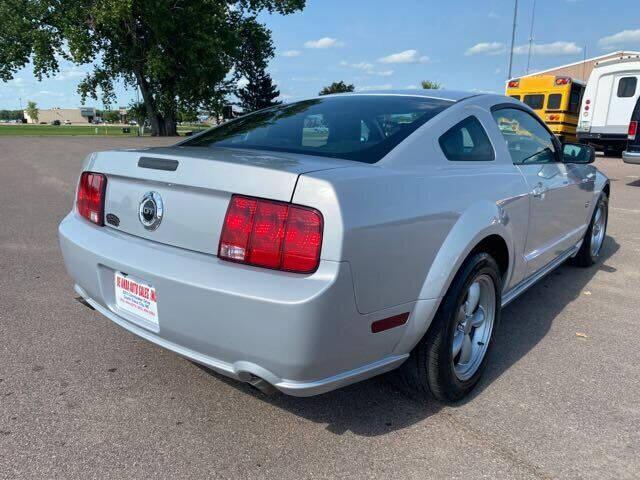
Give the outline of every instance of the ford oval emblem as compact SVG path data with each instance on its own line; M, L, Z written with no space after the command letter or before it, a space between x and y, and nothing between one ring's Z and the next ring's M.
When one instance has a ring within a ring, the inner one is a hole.
M159 193L151 191L145 194L142 198L139 204L139 212L138 210L139 219L144 228L151 231L156 230L159 226L162 220L164 211L163 202Z

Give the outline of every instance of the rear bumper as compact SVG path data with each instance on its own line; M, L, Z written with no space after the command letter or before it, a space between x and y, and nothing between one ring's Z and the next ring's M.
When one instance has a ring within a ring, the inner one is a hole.
M376 334L371 334L371 323L382 318L416 310L416 303L420 303L420 313L436 308L436 300L413 302L363 316L357 311L349 263L322 261L316 273L307 276L271 271L224 262L211 255L201 254L151 242L110 229L96 227L71 212L61 223L59 229L60 244L67 269L76 284L76 291L100 313L132 333L230 377L249 382L257 376L287 394L302 396L319 394L390 370L400 365L409 355L393 350L409 329L411 316L406 325ZM115 304L113 276L116 271L122 271L152 284L157 290L159 327L120 310Z
M630 151L628 150L623 152L622 156L623 160L625 163L634 164L640 164L640 151Z
M578 132L577 137L579 142L592 145L603 148L607 147L621 150L627 145L627 134L600 133L594 132L587 133L585 132Z

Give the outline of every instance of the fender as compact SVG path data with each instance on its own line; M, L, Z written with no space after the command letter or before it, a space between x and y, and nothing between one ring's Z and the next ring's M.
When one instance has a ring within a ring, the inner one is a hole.
M509 285L517 268L516 258L523 253L516 251L510 213L520 206L526 206L528 210L528 199L526 195L517 197L502 205L489 202L476 203L463 213L449 233L430 268L421 290L420 295L403 338L399 341L394 350L395 353L403 353L411 351L427 331L437 311L433 306L434 298L438 307L449 288L455 276L468 256L481 241L492 235L498 235L505 241L509 254L509 265L504 278L504 286Z

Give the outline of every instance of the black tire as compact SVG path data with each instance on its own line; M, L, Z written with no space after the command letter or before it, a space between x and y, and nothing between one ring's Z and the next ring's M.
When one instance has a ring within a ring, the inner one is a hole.
M599 206L603 204L606 214L604 229L604 238L606 238L606 233L608 222L608 197L606 193L602 192L598 200L588 228L579 251L570 261L571 264L581 267L590 267L596 263L600 255L602 249L602 245L594 255L592 252L592 234L594 226L594 222Z
M617 158L621 158L624 147L615 146L617 147L610 146L606 146L604 149L604 154L606 157Z
M501 278L499 268L495 260L487 253L478 253L470 256L461 267L442 302L428 331L411 353L410 358L402 365L402 373L408 387L412 390L445 403L457 402L470 393L480 379L485 368L492 348L495 330L499 323L501 307ZM482 274L486 274L492 279L495 290L495 314L493 328L486 352L478 369L468 380L462 381L455 375L452 348L453 339L457 326L457 314L473 281Z

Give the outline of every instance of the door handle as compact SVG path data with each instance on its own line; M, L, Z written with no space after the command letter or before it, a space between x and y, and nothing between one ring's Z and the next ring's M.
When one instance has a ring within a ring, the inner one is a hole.
M538 183L533 189L531 193L534 197L538 198L542 198L544 195L548 190L549 189L542 184L543 183Z

